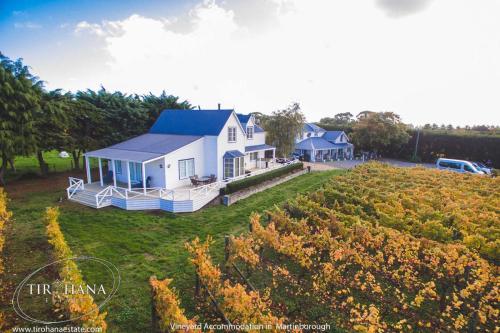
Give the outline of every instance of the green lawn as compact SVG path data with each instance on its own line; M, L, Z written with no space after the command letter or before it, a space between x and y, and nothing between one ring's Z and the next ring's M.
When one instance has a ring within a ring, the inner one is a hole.
M119 292L106 308L108 314L107 321L110 327L110 332L142 332L149 331L150 319L150 296L147 280L152 275L174 278L174 285L178 288L183 305L188 311L188 315L193 315L194 271L187 258L183 243L198 236L203 239L209 234L213 236L216 242L212 252L216 262L223 258L223 236L229 234L236 234L246 231L248 227L248 217L252 211L263 211L283 202L297 194L318 189L328 179L345 171L336 170L304 175L265 191L252 196L229 207L221 206L209 207L195 213L175 215L163 212L140 212L126 211L111 207L96 210L65 201L61 206L60 224L69 244L76 255L89 255L108 260L115 264L121 272L122 282ZM21 279L25 271L37 266L43 258L48 258L47 252L43 253L47 247L41 217L46 206L55 205L61 191L31 194L22 199L13 200L10 205L15 217L15 221L11 235L15 235L16 240L7 245L8 253L16 263L16 255L23 265L17 267L17 279ZM83 271L84 276L91 280L107 277L104 272ZM30 252L29 257L22 249L27 243Z
M14 164L16 168L16 172L10 169L10 164L8 167L5 178L8 183L24 177L32 177L40 173L39 165L36 156L27 156L29 157L21 156L17 156L14 161ZM45 162L49 165L49 172L53 173L56 172L62 172L72 170L73 166L72 157L63 158L59 157L59 152L55 150L43 153ZM92 167L96 167L97 163L95 159L91 159ZM80 160L80 168L84 162L83 157Z

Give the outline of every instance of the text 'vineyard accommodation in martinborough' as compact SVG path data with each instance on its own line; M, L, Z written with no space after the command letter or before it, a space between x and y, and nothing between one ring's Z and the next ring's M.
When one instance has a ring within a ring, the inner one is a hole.
M101 149L85 153L87 180L71 178L67 193L69 199L95 208L113 205L127 210L160 209L172 212L191 212L199 209L218 196L220 188L228 182L266 172L283 166L275 162L275 147L265 144L266 132L256 124L253 116L237 114L232 110L216 110L164 110L147 133L120 143ZM98 179L92 179L90 164L91 159L97 160L99 172Z
M304 160L310 162L319 162L336 160L353 159L354 146L349 141L349 139L345 132L341 131L328 131L312 123L305 123L301 135L296 139L295 154L299 156Z

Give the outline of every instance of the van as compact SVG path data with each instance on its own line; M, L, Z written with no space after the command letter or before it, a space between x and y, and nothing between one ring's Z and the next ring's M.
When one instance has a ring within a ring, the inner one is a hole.
M438 169L452 171L462 173L484 174L484 172L475 167L473 163L468 161L442 158L439 158L436 163L436 166Z

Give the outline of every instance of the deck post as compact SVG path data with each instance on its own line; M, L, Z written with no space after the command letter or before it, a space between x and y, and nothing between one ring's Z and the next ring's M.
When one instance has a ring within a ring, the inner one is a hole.
M167 159L165 155L164 158L164 166L163 164L164 170L164 187L166 190L167 186Z
M128 187L128 191L131 191L131 185L130 168L130 162L128 161L126 161L127 167L127 173Z
M84 156L85 158L86 167L87 179L87 183L90 184L92 182L91 177L91 172L89 158L90 157Z
M112 165L113 179L113 184L116 189L116 174L115 165L115 161L113 158L111 161Z
M102 186L104 186L103 180L102 169L102 162L100 156L98 159L99 170L100 182L101 187Z
M142 170L142 175L143 191L144 195L146 195L146 182L145 167L145 163L143 162L141 162Z

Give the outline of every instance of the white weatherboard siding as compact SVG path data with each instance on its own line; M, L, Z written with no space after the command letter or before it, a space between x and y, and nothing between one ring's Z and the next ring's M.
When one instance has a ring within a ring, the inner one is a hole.
M207 175L205 168L204 148L205 144L204 145L205 138L202 138L190 143L175 151L170 153L166 157L167 161L166 178L165 188L172 189L192 184L189 178L179 179L179 160L194 158L195 174L201 177Z
M160 187L164 188L165 186L164 175L164 169L159 166L166 167L162 164L164 164L164 160L165 159L161 158L154 161L146 163L145 168L146 173L146 177L151 177L151 183L150 187Z
M199 176L215 174L218 180L220 180L223 178L219 178L218 171L218 158L217 160L218 153L217 148L218 150L217 143L217 136L204 136L204 154L205 168L205 172Z
M231 116L229 117L220 134L217 139L217 151L216 155L217 159L217 178L222 181L223 177L223 155L228 151L233 150L237 150L245 154L246 139L246 135L243 130L237 118L235 113L233 112ZM236 142L228 142L228 127L236 127Z
M259 145L267 143L265 141L266 137L265 132L260 132L258 133L254 133L254 139L252 140L248 140L247 145L248 146L255 145Z

